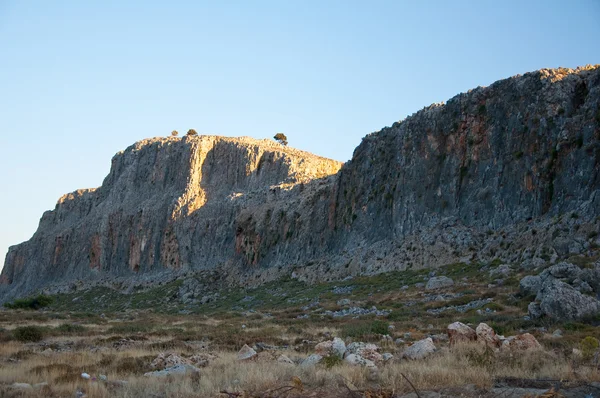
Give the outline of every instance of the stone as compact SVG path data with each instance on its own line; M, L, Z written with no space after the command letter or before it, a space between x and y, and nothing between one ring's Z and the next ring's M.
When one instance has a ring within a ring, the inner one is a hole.
M245 344L240 350L237 355L237 360L242 361L253 359L258 355L256 351L247 345Z
M403 357L415 360L422 359L430 355L436 351L436 348L431 338L425 338L427 339L420 340L414 343L410 346L405 349L403 353Z
M357 354L348 354L344 359L345 362L351 365L355 366L359 366L372 368L376 368L376 366L374 362L361 356Z
M541 349L542 347L535 337L529 333L526 333L515 336L511 336L502 342L502 348L507 348L514 351L520 351Z
M600 313L600 301L590 296L583 294L564 282L559 280L551 280L544 284L538 295L540 302L540 308L542 312L551 318L558 320L565 321L576 320L591 316L594 316Z
M190 364L189 361L175 354L161 353L151 362L150 366L155 369L162 369L172 367L183 364Z
M440 289L452 286L454 285L454 281L452 279L445 276L441 276L437 277L434 277L429 279L425 288L427 290L431 290Z
M280 355L277 359L277 362L282 363L294 365L295 363L288 357L284 355Z
M351 300L347 298L345 298L337 301L337 305L340 306L349 306L351 304Z
M541 318L544 314L541 308L539 303L535 302L531 302L528 306L528 314L530 319L537 319Z
M563 332L559 329L556 329L552 334L553 337L558 338L562 337L563 336Z
M318 343L315 347L315 352L320 355L323 356L327 356L331 354L332 352L333 341L325 341Z
M169 376L179 376L196 373L200 373L200 369L194 366L186 364L181 364L171 367L167 368L163 370L148 372L143 375L146 377L154 377L161 378Z
M333 354L337 355L338 357L343 358L345 354L346 350L346 346L345 342L341 339L337 337L336 336L333 340L332 345L332 350Z
M477 335L475 331L470 327L460 322L455 322L447 326L447 332L450 344L453 345L457 343L463 343L477 340Z
M497 267L489 271L489 275L490 277L499 276L508 276L512 271L510 265L506 264L502 264Z
M394 355L388 352L382 354L382 360L385 362L387 362L394 358Z
M348 345L347 349L347 353L351 354L355 354L362 358L366 359L373 362L381 362L383 359L382 355L378 351L380 348L376 345L371 343L355 342Z
M312 354L303 360L300 364L301 367L306 368L313 367L319 363L320 363L323 358L324 357L318 354Z
M25 390L33 389L33 387L31 384L27 383L20 383L14 382L16 383L11 384L12 387L18 389L27 389Z
M537 294L541 288L542 284L542 279L537 275L528 275L521 279L519 286L520 291L522 295L526 296L533 295L537 295Z
M493 329L488 325L484 323L481 323L477 326L476 331L477 337L477 341L487 346L491 347L496 348L500 346L501 342Z
M343 359L344 354L346 351L346 346L343 340L337 337L332 340L321 342L315 346L315 352L320 355L323 356L335 355Z

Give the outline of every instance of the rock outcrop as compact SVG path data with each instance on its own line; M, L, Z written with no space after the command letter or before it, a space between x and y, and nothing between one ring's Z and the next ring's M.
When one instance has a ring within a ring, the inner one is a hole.
M45 213L32 240L10 248L0 280L0 298L23 295L53 283L121 277L187 270L219 270L215 276L229 283L256 284L285 275L308 281L339 279L348 275L441 266L447 263L494 260L534 267L575 254L584 254L599 243L597 217L600 213L600 67L587 67L576 69L546 69L517 76L455 96L445 104L434 104L397 123L365 137L346 165L263 140L210 137L161 138L141 141L114 157L111 170L100 189L79 190L61 198L54 210Z
M596 261L592 268L582 269L575 265L565 262L561 262L546 269L538 275L525 276L520 283L520 291L523 296L535 296L535 301L531 302L528 307L529 316L534 319L545 315L556 320L577 320L595 316L600 314L600 290L597 285L600 280L600 261Z

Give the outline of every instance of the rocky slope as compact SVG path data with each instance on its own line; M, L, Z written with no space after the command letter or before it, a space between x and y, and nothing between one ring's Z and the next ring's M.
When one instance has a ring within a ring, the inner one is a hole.
M589 254L598 244L600 141L600 67L542 70L511 78L455 96L445 104L432 105L402 121L364 138L350 161L341 168L339 163L265 141L215 137L167 138L142 141L115 156L109 176L98 190L77 191L61 198L55 210L45 213L32 240L10 248L1 278L3 297L23 294L57 281L150 274L167 270L218 270L217 279L233 283L255 284L287 274L305 280L333 279L356 274L439 266L447 263L494 260L537 266L576 254Z

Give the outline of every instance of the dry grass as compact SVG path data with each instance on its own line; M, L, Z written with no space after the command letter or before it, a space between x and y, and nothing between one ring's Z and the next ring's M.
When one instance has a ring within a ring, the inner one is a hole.
M233 339L236 346L253 339L290 340L301 338L277 325L253 326L243 330L234 323L212 321L206 322L192 322L174 319L170 323L162 319L160 325L171 331L175 325L187 332L204 334L207 341L204 350L196 348L201 343L187 343L165 333L160 333L156 336L145 336L123 348L113 346L122 336L102 334L108 329L103 325L91 325L82 336L55 336L42 343L25 344L11 340L0 345L0 395L10 397L53 397L72 396L77 391L84 391L88 397L212 397L223 396L220 391L247 392L252 396L259 396L266 391L291 386L283 390L300 394L299 390L293 388L293 378L300 378L304 391L325 396L335 396L333 392L351 389L362 391L380 391L382 398L385 394L410 392L412 388L400 375L405 374L419 390L431 390L469 385L488 388L500 377L538 378L600 381L600 374L597 369L581 366L565 357L545 351L515 354L505 353L492 353L475 344L442 348L436 355L421 361L397 361L381 366L379 372L375 374L366 369L342 364L329 369L322 366L305 369L299 366L278 363L275 359L281 352L292 358L306 356L291 348L260 353L258 360L246 363L237 361L235 350L223 350L218 347L226 340ZM144 377L144 373L151 370L150 363L160 352L169 351L184 355L198 354L198 350L215 354L216 358L196 376L156 379ZM110 381L123 380L129 382L124 386L115 386L110 383L83 380L80 375L83 371L96 376L104 373ZM46 346L69 340L80 341L67 351L43 352ZM14 382L33 384L47 382L48 386L33 390L17 391L9 387ZM308 336L334 334L339 330L329 327L307 326ZM222 342L211 346L210 341ZM219 328L224 328L225 334L219 332Z

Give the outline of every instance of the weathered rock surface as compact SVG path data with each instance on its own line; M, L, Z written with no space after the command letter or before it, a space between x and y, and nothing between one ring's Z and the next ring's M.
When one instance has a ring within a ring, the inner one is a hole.
M430 267L466 261L486 261L493 259L534 268L547 262L590 251L590 245L599 243L596 218L600 213L600 110L600 67L588 67L577 69L546 69L507 79L455 96L445 104L434 104L403 120L365 137L345 166L268 141L207 136L142 140L114 157L110 173L100 188L81 190L63 196L53 211L45 212L32 239L9 249L0 279L2 299L24 295L47 285L78 280L82 283L166 272L220 270L213 276L231 283L253 285L293 273L295 278L308 281L340 279L348 275ZM200 300L209 281L202 277L198 285L183 289L180 300ZM578 278L595 290L600 283L598 274L582 273ZM583 283L578 283L578 294L588 289Z
M600 315L600 292L597 281L600 280L600 262L596 262L592 268L582 269L573 264L562 262L546 269L538 275L524 277L520 282L520 290L523 295L535 295L535 301L529 304L528 308L529 316L534 319L545 315L551 318L559 320L575 320Z
M476 331L467 325L460 322L454 322L447 327L448 338L451 345L458 343L464 343L477 340L477 336Z
M240 350L237 355L237 359L241 361L249 360L252 359L256 358L257 354L257 352L253 349L247 345L245 344Z
M496 334L494 330L488 325L484 323L480 323L476 328L477 340L483 344L490 347L499 347L501 343L500 339Z
M408 347L404 350L403 355L406 358L415 360L418 359L422 359L430 355L436 351L436 347L433 342L432 338L425 338L427 339L420 340Z

